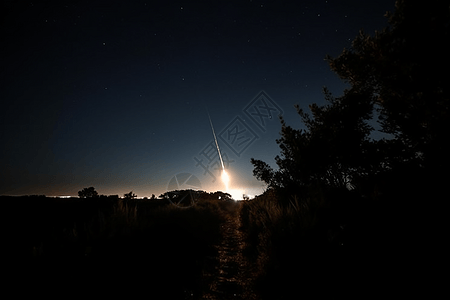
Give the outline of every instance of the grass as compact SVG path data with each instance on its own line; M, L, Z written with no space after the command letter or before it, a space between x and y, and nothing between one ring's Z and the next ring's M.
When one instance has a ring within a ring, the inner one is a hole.
M330 223L328 214L329 204L321 198L310 198L300 199L294 196L289 199L280 199L273 194L268 193L256 199L243 203L241 211L242 230L246 236L246 248L245 255L254 265L254 275L256 279L256 289L261 299L291 299L296 297L313 295L317 298L333 296L330 290L332 273L336 272L339 251L338 230Z
M53 199L42 197L2 198L4 212L8 211L7 226L2 227L9 237L8 241L13 257L18 263L18 282L40 289L47 289L54 286L62 286L74 292L85 293L89 290L104 295L115 295L122 293L128 297L144 292L151 294L162 293L164 298L181 299L199 299L206 288L202 282L205 258L217 255L214 245L219 244L221 237L220 227L227 218L240 217L246 245L245 255L254 267L254 274L261 299L278 299L289 298L291 293L296 291L301 280L304 290L311 287L310 283L330 268L326 266L329 244L322 216L326 205L316 199L298 199L294 197L282 202L276 196L270 194L240 203L203 199L194 206L181 209L164 200L86 199Z
M430 285L435 287L441 284L429 267L442 264L439 245L444 227L436 226L437 222L428 215L431 211L437 215L442 209L433 208L429 203L437 203L434 195L421 194L416 190L404 186L403 190L376 197L360 197L353 192L330 189L321 193L311 193L302 198L293 196L285 198L269 193L243 203L240 212L242 231L245 236L245 255L252 263L254 267L255 289L260 299L291 299L295 298L314 299L354 299L381 298L388 294L404 295L415 294L421 289L429 293L434 289L424 288ZM404 278L405 286L398 283L399 278Z
M250 263L258 299L327 298L338 298L349 295L358 278L367 278L368 270L375 268L380 271L379 263L392 252L385 251L382 257L373 249L383 249L382 245L374 245L374 234L380 225L373 222L380 211L376 205L359 206L349 200L350 194L340 194L334 191L328 195L318 193L302 198L293 196L285 198L268 193L251 200L238 203L208 199L200 199L195 206L180 208L170 204L167 200L124 200L116 198L82 199L54 199L42 197L0 197L3 215L1 230L5 250L4 261L13 266L12 270L5 270L9 279L20 287L15 291L23 291L23 285L45 294L55 291L54 287L64 287L68 294L79 293L95 293L100 296L117 296L121 294L129 298L143 293L151 297L173 299L199 299L208 289L202 276L205 269L215 269L205 263L218 255L215 246L222 240L221 225L229 218L239 217L245 245L244 256ZM344 277L344 273L354 275Z
M165 200L145 200L126 201L119 199L86 200L76 199L57 199L30 197L13 198L1 197L4 211L9 213L2 228L10 253L10 257L16 264L11 272L18 275L16 282L39 289L45 288L49 282L53 286L63 286L82 293L90 290L111 295L122 292L129 296L136 295L144 290L151 294L162 293L165 298L184 299L186 293L200 296L201 290L202 263L206 256L216 255L213 245L221 239L220 226L233 210L232 203L220 202L216 200L201 200L193 207L181 208L171 205Z

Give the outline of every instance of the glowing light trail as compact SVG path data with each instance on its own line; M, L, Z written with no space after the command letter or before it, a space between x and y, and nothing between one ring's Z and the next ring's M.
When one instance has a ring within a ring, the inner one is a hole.
M207 111L213 134L214 140L216 145L220 160L222 168L222 180L225 185L225 192L229 191L228 190L229 177L225 170L223 161L221 153L219 147L215 132L213 126L213 124L210 117L209 111Z

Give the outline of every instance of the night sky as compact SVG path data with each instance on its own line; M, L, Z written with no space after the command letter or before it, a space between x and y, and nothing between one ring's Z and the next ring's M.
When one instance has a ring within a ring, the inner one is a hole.
M231 179L229 192L237 199L244 193L251 195L263 193L264 185L253 177L250 158L260 159L275 167L274 158L280 151L276 142L282 128L277 115L282 114L288 124L295 128L303 128L294 104L306 108L312 103L324 104L322 89L325 85L336 96L340 96L346 86L330 69L324 58L328 54L334 57L351 46L351 42L361 29L370 34L387 26L386 11L393 11L395 1L368 0L364 1L255 1L3 1L1 32L1 119L0 195L44 194L48 196L75 195L84 187L94 186L100 195L123 194L132 191L141 197L161 194L175 188L200 188L207 191L225 190L219 175L220 164L208 116L209 112L223 157L224 165Z

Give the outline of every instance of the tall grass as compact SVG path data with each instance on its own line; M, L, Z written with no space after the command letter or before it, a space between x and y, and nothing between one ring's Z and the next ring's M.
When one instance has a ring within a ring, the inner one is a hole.
M317 297L326 296L323 292L330 288L326 284L329 280L330 272L334 271L336 261L333 257L333 248L329 238L330 228L326 215L327 204L321 197L300 199L294 196L288 199L280 199L273 194L267 194L250 201L244 202L241 209L241 216L242 230L246 236L246 255L253 263L255 267L254 274L257 284L256 288L262 299L290 299L297 296L309 296L309 292ZM315 290L317 286L322 286L322 290Z
M136 201L119 200L106 203L76 200L28 199L9 199L8 211L15 216L8 219L8 227L2 227L3 232L9 232L5 244L14 247L14 261L20 262L20 267L16 268L23 284L45 287L50 282L83 291L87 291L87 286L103 293L114 294L119 289L133 295L144 289L162 292L164 297L182 299L187 291L191 294L200 295L202 268L202 262L206 256L216 255L213 245L218 243L221 237L220 226L229 215L228 209L229 204L211 200L203 200L192 207L182 209L160 200Z

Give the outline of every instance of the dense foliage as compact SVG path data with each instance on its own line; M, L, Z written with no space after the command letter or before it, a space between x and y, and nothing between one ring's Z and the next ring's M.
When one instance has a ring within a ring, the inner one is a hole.
M402 0L396 2L396 12L388 14L389 26L371 36L361 31L349 48L336 58L327 57L332 70L351 86L339 97L334 97L325 89L326 105L310 104L311 115L297 106L298 113L305 126L303 130L293 129L282 120L281 136L277 141L282 153L275 158L278 169L273 169L263 161L252 159L255 177L267 184L267 192L242 208L243 225L247 232L249 256L256 258L261 294L268 298L289 299L289 293L297 293L297 282L303 295L307 289L319 299L321 289L327 289L325 298L372 298L378 292L383 298L386 292L401 293L401 297L417 292L416 287L423 287L429 294L433 289L428 288L438 280L428 267L440 264L444 256L443 238L448 227L445 211L446 186L448 179L450 144L447 140L450 132L450 55L450 5L447 1L422 3ZM372 127L373 121L378 123L385 138L374 138L377 129ZM287 293L270 287L275 282L275 286L285 286ZM400 278L409 284L403 287L395 283ZM365 292L361 295L352 293L356 286Z
M423 178L428 180L431 175L436 181L449 166L450 143L447 142L450 125L449 105L450 61L449 27L450 15L448 3L434 2L424 5L398 0L394 14L388 14L389 26L372 36L361 32L354 40L350 49L346 49L336 58L328 57L331 69L350 85L343 95L335 98L325 89L325 98L329 104L322 106L310 104L311 116L297 106L298 112L307 129L303 130L293 129L282 120L281 138L277 141L281 149L281 155L275 158L279 170L273 170L264 162L253 159L255 176L268 184L269 188L294 190L306 186L336 187L360 190L363 196L369 196L378 188L375 178L387 177L392 172L409 176L412 170L415 174L428 174ZM386 138L373 139L374 128L368 124L370 120L378 121L383 133L390 135Z

